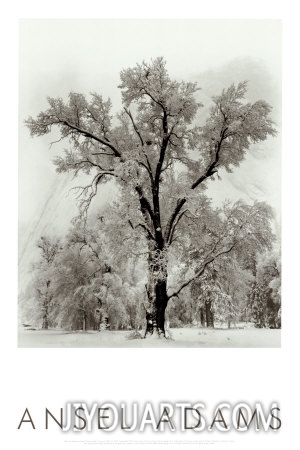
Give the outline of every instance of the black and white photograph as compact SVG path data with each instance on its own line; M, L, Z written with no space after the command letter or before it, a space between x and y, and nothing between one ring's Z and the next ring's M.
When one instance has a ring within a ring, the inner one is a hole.
M2 300L1 343L1 447L27 450L144 449L256 450L294 448L299 440L298 347L299 314L298 147L299 71L297 62L299 30L296 2L197 0L153 2L88 0L40 2L11 0L1 14L1 72L2 102L1 249Z
M20 22L19 272L19 347L280 347L281 311L281 184L280 180L281 132L281 21L261 20L83 20L25 20Z

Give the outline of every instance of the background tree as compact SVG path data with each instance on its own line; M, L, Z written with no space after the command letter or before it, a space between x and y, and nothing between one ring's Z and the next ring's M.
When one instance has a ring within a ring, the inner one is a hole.
M114 268L111 264L113 259L110 253L109 235L105 233L106 226L110 230L110 224L104 224L101 218L91 217L88 224L77 220L63 241L52 275L52 300L51 307L53 324L64 329L81 330L85 331L90 329L103 330L108 327L112 329L133 328L138 329L140 325L140 308L138 308L138 300L144 287L132 277L132 266L129 260L124 261L120 259L114 262ZM37 280L37 270L34 274L34 279ZM122 278L118 275L117 271L122 273Z
M256 272L256 276L249 294L248 309L251 318L254 322L256 326L260 328L264 327L279 328L281 327L281 275L280 252L276 247L271 250L265 252L257 256Z
M23 317L30 325L47 329L55 324L55 319L53 315L53 307L56 265L60 253L62 249L60 241L56 238L47 236L43 236L37 241L36 245L40 251L40 256L38 260L32 264L31 270L32 276L27 288L21 297L21 302L23 313Z
M222 208L213 209L206 200L202 205L196 207L193 212L189 211L184 216L180 225L189 229L189 241L183 233L177 237L176 247L181 248L177 255L176 263L183 267L183 272L179 276L188 280L176 290L174 295L178 295L185 286L191 285L191 292L198 315L202 324L212 327L214 322L213 313L216 313L217 303L222 310L220 299L226 300L227 307L235 310L235 318L242 304L242 297L247 294L248 282L251 278L251 273L247 268L249 264L249 253L261 251L271 247L274 238L271 228L272 211L266 204L257 202L252 205L248 205L240 201L233 204L226 202ZM223 316L222 320L231 319L228 308L228 317ZM242 282L246 282L243 286L237 278L239 275Z
M215 307L216 312L219 320L227 323L229 329L232 322L240 321L244 322L246 318L247 298L254 278L252 275L250 270L244 269L240 262L238 260L238 256L233 254L225 258L222 264L218 264L218 272L217 276L220 284L222 292L225 296L224 301L225 305L220 304L224 314L220 315L219 309Z
M56 280L56 289L55 293L56 297L57 319L58 323L65 328L80 329L84 331L89 328L99 328L101 323L105 321L103 307L103 298L100 297L99 291L105 289L105 282L104 275L111 272L111 267L108 263L104 248L104 244L99 235L93 227L89 227L77 220L75 224L71 229L66 237L64 248L61 254L57 265ZM102 311L102 316L96 313Z
M58 240L42 236L37 243L37 245L41 252L41 256L37 266L36 277L34 281L34 285L37 295L36 299L42 312L42 329L48 329L49 323L50 309L52 305L55 264L57 258L60 250L60 244Z
M157 58L149 64L144 62L121 72L121 90L124 109L116 118L118 122L112 120L110 100L105 101L102 96L92 93L90 99L76 93L70 93L68 102L58 99L48 98L49 108L38 115L37 119L29 118L26 122L33 136L40 136L51 132L53 126L58 126L61 138L70 140L71 148L55 160L58 172L72 171L75 175L82 171L92 176L90 184L79 189L81 215L86 214L92 199L97 193L98 185L113 178L122 192L123 201L131 205L132 216L129 220L133 229L138 230L147 251L147 269L146 336L155 333L164 335L165 311L169 300L191 282L185 279L175 291L168 289L168 266L170 250L179 233L190 234L182 227L183 217L197 197L201 197L202 187L222 169L229 171L240 164L251 144L263 141L270 135L276 135L270 115L271 107L264 101L260 100L252 104L245 102L246 83L231 86L213 99L213 104L206 122L200 124L196 113L201 106L194 97L198 89L196 83L173 81L168 75L163 58ZM237 244L233 235L229 246L213 248L204 256L193 278L200 276L208 265L220 256L229 252Z

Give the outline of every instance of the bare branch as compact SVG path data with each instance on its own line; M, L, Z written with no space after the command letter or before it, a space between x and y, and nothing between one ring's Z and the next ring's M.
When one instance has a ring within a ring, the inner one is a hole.
M89 207L93 198L96 196L97 192L97 187L104 175L117 176L111 171L101 171L96 174L92 181L90 185L84 186L76 186L71 189L73 190L82 191L78 194L77 198L81 198L80 202L79 203L79 207L82 216L86 216Z
M213 160L207 168L204 174L200 177L192 184L191 189L194 189L208 178L215 174L217 171L216 167L217 167L219 161L220 153L224 139L226 139L226 135L227 127L223 126L222 130L220 134L220 140L216 144L216 151L215 156ZM181 209L186 202L186 197L178 200L176 207L169 220L166 232L167 237L168 241L170 238L171 230L174 222Z
M231 247L225 250L220 252L214 256L213 256L206 261L205 261L201 267L195 274L195 275L190 278L183 283L175 292L170 295L168 295L168 299L169 299L175 296L178 296L179 293L194 280L199 277L203 274L207 266L217 259L220 256L229 253L234 248L235 244L234 242Z
M92 156L99 156L103 155L108 156L114 156L114 154L112 153L103 152L100 152L96 153L91 153Z
M88 247L91 251L93 255L95 255L98 260L100 260L100 258L98 252L93 248L89 242L88 243L85 237L82 238L84 239L79 240L78 243L82 243L83 244L81 248L80 249L80 250L85 247Z
M165 108L166 109L162 102L159 102L161 101L155 99L151 93L150 95L150 93L145 87L144 85L142 88L142 89L144 92L144 94L151 98L152 101L161 107L164 112L165 112Z
M222 129L220 139L216 144L216 151L215 156L213 160L207 168L204 175L203 175L192 184L191 189L194 189L205 180L213 175L217 171L216 168L219 161L220 153L222 146L223 141L226 139L226 135L227 127L226 127Z
M128 110L125 106L124 109L126 113L129 117L132 123L134 129L140 140L142 146L144 146L144 142L142 137L135 123L132 115L130 111L131 110Z
M51 150L51 147L55 144L60 142L64 139L65 139L66 136L62 136L62 137L54 141L50 142L50 146L49 146Z
M180 220L183 216L186 213L187 209L185 209L177 216L176 221L174 221L173 225L167 240L168 244L171 244L173 242L173 238L176 227L178 224Z
M142 188L140 186L136 186L136 188L135 189L139 196L139 199L142 212L145 217L145 213L148 212L149 216L153 224L155 221L154 213L148 200L143 194ZM146 217L147 219L147 214Z
M164 166L166 167L162 167L161 172L162 173L172 166L173 160L173 158L170 158L166 165Z
M88 137L110 148L113 152L116 157L120 157L122 156L120 152L115 148L115 146L106 140L100 138L87 130L85 130L73 124L72 124L66 120L61 120L61 123L65 125L71 129L76 131L80 134L86 137Z
M94 167L96 167L103 171L106 171L106 169L105 169L101 166L88 159L84 160L83 160L71 163L63 163L67 166L74 167L75 169L75 166L79 166L83 164L88 164ZM107 172L112 172L113 170L112 168L111 170L107 170Z
M128 221L132 229L136 229L138 227L142 227L147 233L150 239L153 239L151 240L156 241L155 238L151 232L151 230L144 224L139 223L138 225L134 226L131 221L130 219L129 221Z
M166 229L166 238L167 242L170 242L171 230L172 232L173 225L176 219L176 218L184 204L186 203L186 198L178 199L176 207L167 224Z

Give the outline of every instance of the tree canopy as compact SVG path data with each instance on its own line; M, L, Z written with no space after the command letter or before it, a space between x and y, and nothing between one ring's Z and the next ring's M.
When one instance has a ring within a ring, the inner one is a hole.
M113 117L111 101L94 92L88 97L71 91L67 100L48 98L49 108L39 113L36 119L30 117L25 121L33 137L51 133L53 127L57 127L60 134L59 142L67 139L70 147L54 160L58 173L72 172L75 176L81 172L90 175L90 184L78 187L80 217L85 219L92 199L97 195L100 185L113 179L119 188L119 197L108 210L104 223L99 225L110 238L112 252L127 254L129 249L144 258L145 266L147 299L145 306L147 321L146 334L164 334L165 310L170 299L176 296L194 280L202 276L204 272L214 261L234 251L241 259L246 258L247 249L258 251L270 247L273 237L271 229L272 211L268 204L256 202L252 206L241 201L215 210L205 192L206 182L218 175L221 168L231 173L243 161L251 144L261 142L277 134L270 116L271 106L262 99L250 104L246 101L247 83L233 84L212 98L212 105L206 120L200 120L198 112L202 105L196 99L198 88L197 83L171 80L166 68L166 61L162 58L156 58L149 63L145 62L120 72L120 87L123 105L123 110ZM178 278L171 276L177 271Z

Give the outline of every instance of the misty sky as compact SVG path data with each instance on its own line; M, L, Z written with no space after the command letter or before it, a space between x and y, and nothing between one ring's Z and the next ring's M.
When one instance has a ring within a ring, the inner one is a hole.
M249 92L248 98L251 102L263 97L273 106L273 117L280 132L281 119L281 36L280 21L268 20L76 20L22 20L20 27L20 89L19 116L20 120L19 139L19 203L20 251L30 256L35 241L44 230L57 232L67 230L70 218L77 213L74 196L69 190L70 183L65 174L57 175L51 160L67 143L49 147L50 142L55 140L55 135L32 139L23 124L24 119L30 115L34 117L47 106L46 96L65 98L70 91L88 93L94 90L111 99L116 112L121 109L120 92L118 88L120 70L134 65L139 62L160 56L166 57L170 78L197 81L202 89L198 96L205 105L203 112L207 110L211 96L217 94L233 82L248 80ZM226 199L266 200L274 207L278 220L280 215L280 147L281 139L279 133L278 137L270 139L253 150L245 162L232 174L222 174L222 182L210 183L208 192L218 203ZM107 187L96 201L97 206L104 201L108 193Z

